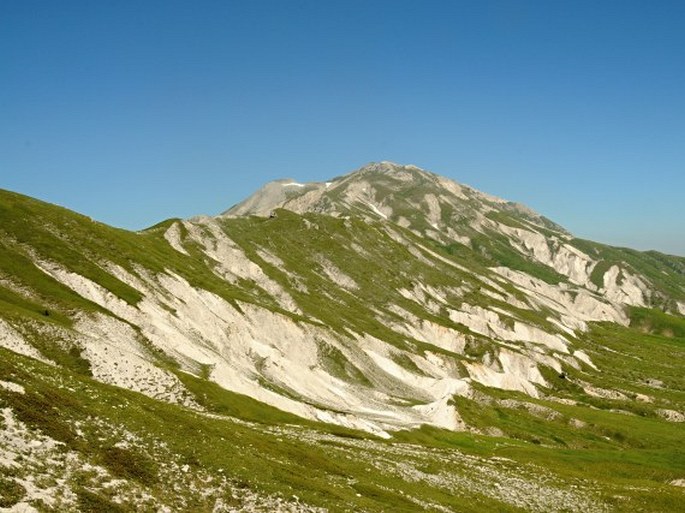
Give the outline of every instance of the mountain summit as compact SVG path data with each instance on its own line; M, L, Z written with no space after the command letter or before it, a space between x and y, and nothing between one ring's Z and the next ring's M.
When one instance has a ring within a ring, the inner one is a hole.
M489 195L412 165L401 165L386 161L377 163L371 163L347 175L335 178L325 182L300 183L290 180L280 180L269 183L250 197L226 211L223 216L268 215L277 208L284 208L298 213L315 212L336 216L357 215L367 219L385 219L426 235L439 238L458 236L456 226L463 230L479 227L488 214L503 213L514 215L527 222L553 230L563 232L562 228L524 206Z

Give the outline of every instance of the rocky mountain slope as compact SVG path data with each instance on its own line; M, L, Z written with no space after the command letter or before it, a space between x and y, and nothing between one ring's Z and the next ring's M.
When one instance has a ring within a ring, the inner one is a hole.
M575 238L560 226L524 206L489 195L411 165L403 166L388 162L369 164L353 173L326 182L302 184L289 180L280 180L269 183L249 198L226 211L221 218L250 215L267 216L280 207L300 214L315 212L339 217L357 216L368 221L384 220L407 229L416 235L439 243L454 255L458 250L471 257L470 250L476 254L481 263L489 267L503 266L527 272L548 282L566 281L581 286L619 303L641 306L657 306L674 313L685 314L682 285L682 258L673 258L653 252L643 253L621 248L613 248Z
M114 402L122 387L163 402L187 425L222 414L253 422L255 407L265 425L319 421L395 440L424 427L576 448L632 444L621 431L607 431L616 418L627 415L636 432L661 432L661 442L646 442L648 448L674 456L667 443L685 419L685 397L682 368L685 303L685 259L653 252L644 253L576 239L562 228L525 207L496 198L418 168L382 162L326 182L302 185L287 179L273 182L220 216L166 221L138 234L112 228L75 213L10 192L0 192L0 345L8 350L0 394L8 447L34 428L112 473L111 456L87 454L63 432L78 432L81 411L96 419L110 415L82 398L63 398L70 420L59 436L22 406L29 389L40 390L34 403L58 382L87 389ZM417 470L434 464L431 455L448 435L431 435L415 470L383 467L382 471L402 478L389 488L398 490L431 475L461 479ZM532 490L522 503L472 486L464 489L512 507L551 511L552 500L534 506ZM282 489L267 480L265 495L247 493L235 500L250 510L264 497L267 512ZM371 446L371 441L339 448L344 452L379 451L379 461L393 461L392 451L411 450L403 446ZM271 435L289 439L289 428L242 427L262 445ZM100 483L80 492L64 492L63 504L83 504L102 492ZM683 459L677 465L656 471L661 482L678 481ZM580 494L571 501L581 509L605 510L605 500L583 502ZM325 441L319 427L308 427L309 449ZM412 495L428 509L450 508L444 497L432 501ZM313 490L310 503L345 510L336 500L324 500ZM160 408L135 395L121 407ZM206 454L195 462L211 477ZM158 447L144 446L148 457L161 458ZM277 451L273 457L287 467L290 457ZM90 440L101 436L96 425L88 427ZM310 507L288 500L293 512ZM228 483L209 502L218 505ZM159 505L177 499L156 494ZM128 433L140 427L121 426ZM251 476L233 468L245 480Z

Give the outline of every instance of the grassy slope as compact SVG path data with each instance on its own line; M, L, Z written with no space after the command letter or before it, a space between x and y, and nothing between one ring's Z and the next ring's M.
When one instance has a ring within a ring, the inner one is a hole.
M191 376L180 376L204 407L219 414L236 416L255 424L245 424L210 418L93 381L78 371L83 362L54 358L68 368L51 368L3 350L0 356L0 380L19 382L27 388L26 397L0 389L1 405L13 408L24 422L65 443L85 458L139 483L162 500L180 507L179 495L155 477L155 463L169 458L214 475L223 468L235 482L267 493L297 494L307 501L335 509L413 511L417 506L400 497L398 490L463 511L516 509L480 492L447 492L442 488L407 482L391 473L381 475L364 456L365 448L342 443L364 435L304 422ZM398 435L397 439L418 444L426 453L422 465L438 474L447 470L429 454L436 448L451 448L478 456L501 456L549 470L567 485L593 473L602 500L630 512L649 506L661 511L676 511L683 492L665 482L685 476L685 457L681 448L682 426L659 419L657 409L685 410L685 390L681 363L685 355L682 319L647 310L633 310L633 329L598 324L579 343L602 370L601 374L567 369L567 378L549 375L554 395L579 402L573 406L483 388L491 403L482 405L455 398L465 419L478 428L498 427L507 437L500 439L428 429ZM413 262L405 247L393 241L381 226L314 215L300 216L282 212L276 220L240 219L226 221L225 229L271 277L294 291L291 274L302 278L310 292L292 294L305 313L337 329L348 327L384 338L404 348L406 343L362 305L394 302L423 317L427 314L395 292L411 285L406 276L429 285L482 286L477 278L432 258L433 266ZM154 272L169 268L194 284L213 291L231 301L236 299L265 304L259 290L227 284L212 273L211 264L193 247L189 257L171 249L163 238L167 223L139 234L114 229L60 208L3 191L0 195L0 273L39 293L31 299L6 287L0 287L0 316L68 326L74 311L99 309L31 266L26 246L92 279L132 304L138 300L138 293L104 271L98 264L106 259L134 272L134 262ZM315 257L321 254L361 285L354 295L330 286ZM115 425L139 435L143 443L134 454L118 452L106 427ZM561 417L549 422L519 407L503 406L499 400L513 398L554 409ZM623 391L630 400L590 398L579 390L579 381ZM442 248L433 248L479 274L487 263L476 252L454 255ZM92 485L97 497L90 497L76 475L73 482L83 503L108 500L105 492ZM271 251L284 261L285 269L278 269L257 257L258 248ZM379 457L397 458L392 445L370 440ZM333 433L341 442L306 441L306 433ZM655 274L663 258L647 255ZM637 393L653 397L651 404L633 401ZM78 435L73 423L80 420L86 434ZM646 383L649 378L664 382L660 389ZM169 446L166 453L154 444L162 439ZM351 247L351 241L366 249L363 255ZM585 428L573 427L572 418L584 422ZM545 312L530 319L544 323ZM677 258L671 273L679 273ZM321 471L310 477L312 467ZM197 503L197 511L209 506Z
M522 478L521 487L541 477L561 490L577 490L618 511L677 511L685 496L684 492L666 483L685 476L685 453L682 447L682 425L665 422L648 410L666 405L682 409L684 403L682 377L668 362L685 356L685 340L652 335L647 337L634 330L598 325L588 337L588 351L597 343L610 347L592 356L610 371L603 374L601 383L624 388L639 381L617 364L628 345L639 355L649 352L653 358L636 360L631 372L648 377L658 371L665 388L649 390L656 403L637 416L611 411L627 407L619 401L591 406L583 401L573 407L542 399L531 401L554 409L563 417L553 421L543 420L521 409L493 404L470 407L464 399L458 400L463 416L476 426L501 428L508 437L486 437L465 433L454 433L430 428L400 433L388 443L365 434L300 420L238 394L232 394L196 378L186 377L187 384L209 411L242 419L239 423L229 417L206 416L172 405L161 403L135 393L101 384L83 376L0 350L0 380L23 384L27 393L23 395L0 388L0 408L10 407L24 423L64 443L66 449L124 479L177 510L210 511L216 495L204 499L191 493L194 477L182 482L170 469L188 464L190 476L197 476L197 487L207 475L227 476L231 487L287 497L295 495L307 503L329 508L333 511L415 511L417 506L408 497L460 511L519 511L514 505L478 488L441 486L440 479L468 480L467 457L486 458L478 465L494 465L492 481L506 483L511 476ZM84 504L110 502L112 493L85 472L77 472L67 479ZM529 397L483 388L481 392L495 401L505 398L531 402ZM408 480L397 471L402 461L425 474L422 479ZM581 401L585 399L564 383L551 393ZM135 494L125 495L121 511L137 510ZM117 448L124 432L137 441L124 450ZM238 502L236 495L225 489L217 494ZM575 418L587 424L583 428L573 427L568 421ZM22 477L22 470L13 470L10 476Z
M685 476L685 450L682 445L684 429L681 423L665 422L657 412L663 409L685 411L685 380L682 363L685 359L684 319L645 309L635 309L631 316L637 328L625 328L609 323L597 323L582 337L580 345L602 371L598 373L585 368L585 372L567 368L565 378L548 373L551 389L546 390L547 395L571 400L576 404L561 404L555 400L530 398L521 394L492 389L480 388L485 398L477 402L455 397L460 412L468 424L482 428L497 427L507 438L496 454L553 469L568 477L596 476L602 487L606 502L621 511L677 511L685 498L684 490L663 484ZM401 439L451 444L452 435L425 428L423 438L418 434L400 435ZM626 398L609 399L591 397L581 391L581 383L589 383L596 387L621 391ZM506 402L511 399L548 408L556 413L551 419L544 410L539 414L532 414L525 408ZM667 336L643 333L647 325L657 332L666 331ZM647 402L637 399L638 394L648 398ZM529 443L514 443L512 439Z
M675 310L672 300L685 301L685 258L652 251L642 252L627 248L614 247L590 241L579 239L573 239L570 243L593 258L600 260L596 270L591 277L596 285L603 286L602 275L613 265L619 263L627 264L629 269L638 274L646 277L663 296L657 299L654 306L664 309Z
M233 486L285 497L295 494L306 502L328 507L333 511L385 511L413 511L416 506L397 493L401 488L405 493L462 507L464 512L478 510L438 490L423 490L420 485L406 482L391 475L378 474L364 458L350 458L344 442L368 436L328 426L275 426L283 414L243 397L218 391L223 397L216 400L234 411L251 411L247 417L260 423L254 424L207 416L155 401L138 394L108 386L1 351L0 380L24 383L25 395L0 390L0 407L12 407L20 420L65 444L65 450L75 451L87 461L103 466L114 476L135 481L147 491L176 510L211 511L213 501L202 501L191 495L192 484L185 487L158 477L157 473L170 462L190 466L190 475L223 475L229 478ZM71 476L70 485L77 491L84 487L105 501L110 492L102 489L83 472ZM131 433L138 443L125 451L116 451L123 433ZM477 495L473 498L482 505L509 511L514 509ZM134 496L123 505L124 511L136 511ZM368 439L382 453L386 444ZM20 478L22 471L13 471Z
M249 289L232 286L216 276L200 254L191 247L191 256L184 255L170 247L163 236L167 223L162 223L144 232L134 232L113 228L71 211L11 192L0 191L0 275L10 276L21 284L42 295L40 304L29 304L11 291L3 290L0 299L0 308L7 310L19 308L26 314L44 311L44 305L50 304L66 315L76 309L93 310L98 308L44 274L31 264L32 253L45 260L54 262L99 284L130 304L136 304L141 297L139 292L116 278L101 267L105 263L114 263L133 273L140 267L154 273L171 270L197 286L213 292L230 302L237 299L250 302L260 302Z
M406 246L395 241L385 229L384 223L370 223L354 217L346 220L313 214L301 216L282 210L275 219L249 218L224 220L224 230L269 276L288 290L307 317L318 319L333 329L349 328L359 333L365 332L405 348L406 337L399 337L376 312L365 305L373 305L389 319L403 321L385 306L398 305L417 316L466 333L470 333L466 327L454 323L445 315L433 315L423 307L401 295L399 289L411 289L416 282L447 292L449 302L457 306L463 301L479 305L487 305L497 301L479 291L492 288L478 278L493 276L486 266L495 262L464 246L462 252L456 253L445 247L425 240L408 231L396 228L411 243L420 249L426 261L419 261ZM359 286L353 290L346 290L331 283L322 269L322 259L331 262ZM501 301L498 306L516 318L526 317L527 322L556 331L547 320L550 312L522 312ZM283 267L279 268L262 259L258 254L258 250L265 250L283 260ZM442 258L451 259L461 267L457 268L431 255L428 250L438 253ZM450 295L449 289L460 289L459 295ZM298 289L297 282L305 285L306 289Z
M41 272L31 263L34 255L78 273L102 285L112 293L134 305L140 298L140 293L107 272L106 264L113 263L136 275L141 269L153 274L168 270L179 275L195 286L215 293L230 302L251 302L307 322L321 323L343 334L348 330L373 335L407 351L423 350L424 344L393 331L388 323L406 321L386 306L397 305L417 316L469 334L467 327L452 322L447 316L428 312L423 306L402 296L398 290L412 288L415 282L445 290L460 288L471 292L464 297L448 296L449 302L459 306L462 300L484 305L495 301L481 295L478 290L489 287L477 277L489 273L478 254L470 253L453 258L468 271L462 271L439 260L423 250L425 261L417 260L403 244L392 239L383 223L368 223L358 219L343 220L315 214L301 216L282 210L276 219L248 218L223 220L224 231L274 280L288 290L304 313L304 318L282 310L274 299L254 282L245 279L231 285L214 272L215 263L191 243L185 243L190 255L185 255L172 248L164 238L164 233L175 221L169 220L140 233L114 229L62 208L9 192L0 194L0 242L6 246L0 252L0 277L8 277L33 294L28 297L0 284L0 315L25 328L43 354L62 365L88 374L87 363L78 358L79 348L48 343L42 335L53 323L68 327L75 312L103 310ZM370 385L368 377L345 361L343 355L322 349L322 362L340 377L366 385ZM332 283L324 271L324 261L330 262L360 285L356 290L346 290ZM512 311L512 317L528 316L528 322L548 328L547 312L518 312L502 301L499 307ZM264 249L284 261L283 269L271 264L258 255ZM426 242L405 230L403 235L419 247ZM489 341L471 333L474 345L486 347ZM447 258L453 257L441 248L430 247ZM470 356L450 355L457 360ZM365 305L378 305L376 312Z
M450 198L451 204L441 200L441 222L448 226L459 227L460 235L470 238L470 245L451 242L447 239L436 242L441 249L460 260L475 260L484 266L504 266L523 271L553 284L567 281L566 277L560 274L550 267L532 259L512 246L507 238L494 230L488 230L484 233L475 230L469 225L474 219L474 215L483 211L483 198L474 197L472 192L467 192L468 197L458 197L436 186L432 180L426 178L423 172L411 171L415 178L410 187L386 175L376 175L372 173L366 176L376 189L376 201L391 206L393 210L392 218L395 222L401 218L409 220L411 228L421 233L431 233L433 237L437 237L435 229L427 220L426 215L421 209L425 207L424 199L427 195ZM486 217L509 226L530 229L530 219L527 214L518 210L514 204L490 204L497 209L487 213ZM541 221L551 229L535 225L535 229L551 235L551 230L561 228L542 217Z

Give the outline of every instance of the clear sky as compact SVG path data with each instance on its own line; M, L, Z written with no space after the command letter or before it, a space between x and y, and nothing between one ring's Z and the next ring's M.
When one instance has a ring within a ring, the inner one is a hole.
M281 0L207 1L61 1L3 0L0 4L0 186L71 208L118 227L140 229L167 218L220 213L271 179L291 177L301 181L323 180L352 170L368 162L386 160L417 165L495 195L526 204L582 237L613 244L685 254L685 1L480 0L468 1Z

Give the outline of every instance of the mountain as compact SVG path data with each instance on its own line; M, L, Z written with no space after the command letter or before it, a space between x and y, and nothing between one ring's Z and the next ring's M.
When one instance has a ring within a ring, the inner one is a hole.
M656 252L644 253L622 248L615 248L577 239L557 224L524 206L489 195L411 165L404 166L388 162L370 164L350 174L326 182L301 184L288 179L270 182L252 196L223 213L222 218L251 215L267 216L280 207L300 214L319 213L335 216L357 216L368 221L385 220L409 230L417 236L440 243L452 252L460 251L471 256L475 252L481 263L490 267L504 266L529 273L550 283L565 281L582 286L618 302L641 306L658 306L674 313L685 313L683 298L683 259L660 254Z
M3 414L4 487L23 499L37 507L81 510L111 508L236 511L361 511L468 510L517 510L530 511L636 509L652 503L667 511L682 498L685 461L679 442L685 417L685 258L613 247L579 239L536 212L412 166L380 162L325 182L305 184L279 179L218 216L168 220L139 233L116 229L73 212L7 191L0 192L0 401ZM91 473L76 472L68 458L93 467ZM208 490L202 499L189 502L200 486ZM600 477L577 470L581 460ZM487 469L480 480L472 477L475 468ZM321 476L301 480L314 467ZM617 481L613 469L627 474Z
M411 165L404 166L389 162L380 162L367 165L352 173L326 182L302 184L287 179L270 182L252 196L225 212L223 216L266 215L276 208L284 208L298 213L317 212L336 216L356 214L369 220L384 219L437 238L443 238L443 232L455 239L463 238L455 229L463 230L466 226L474 228L480 225L488 213L513 213L518 217L539 226L565 233L562 228L522 205L503 200Z

